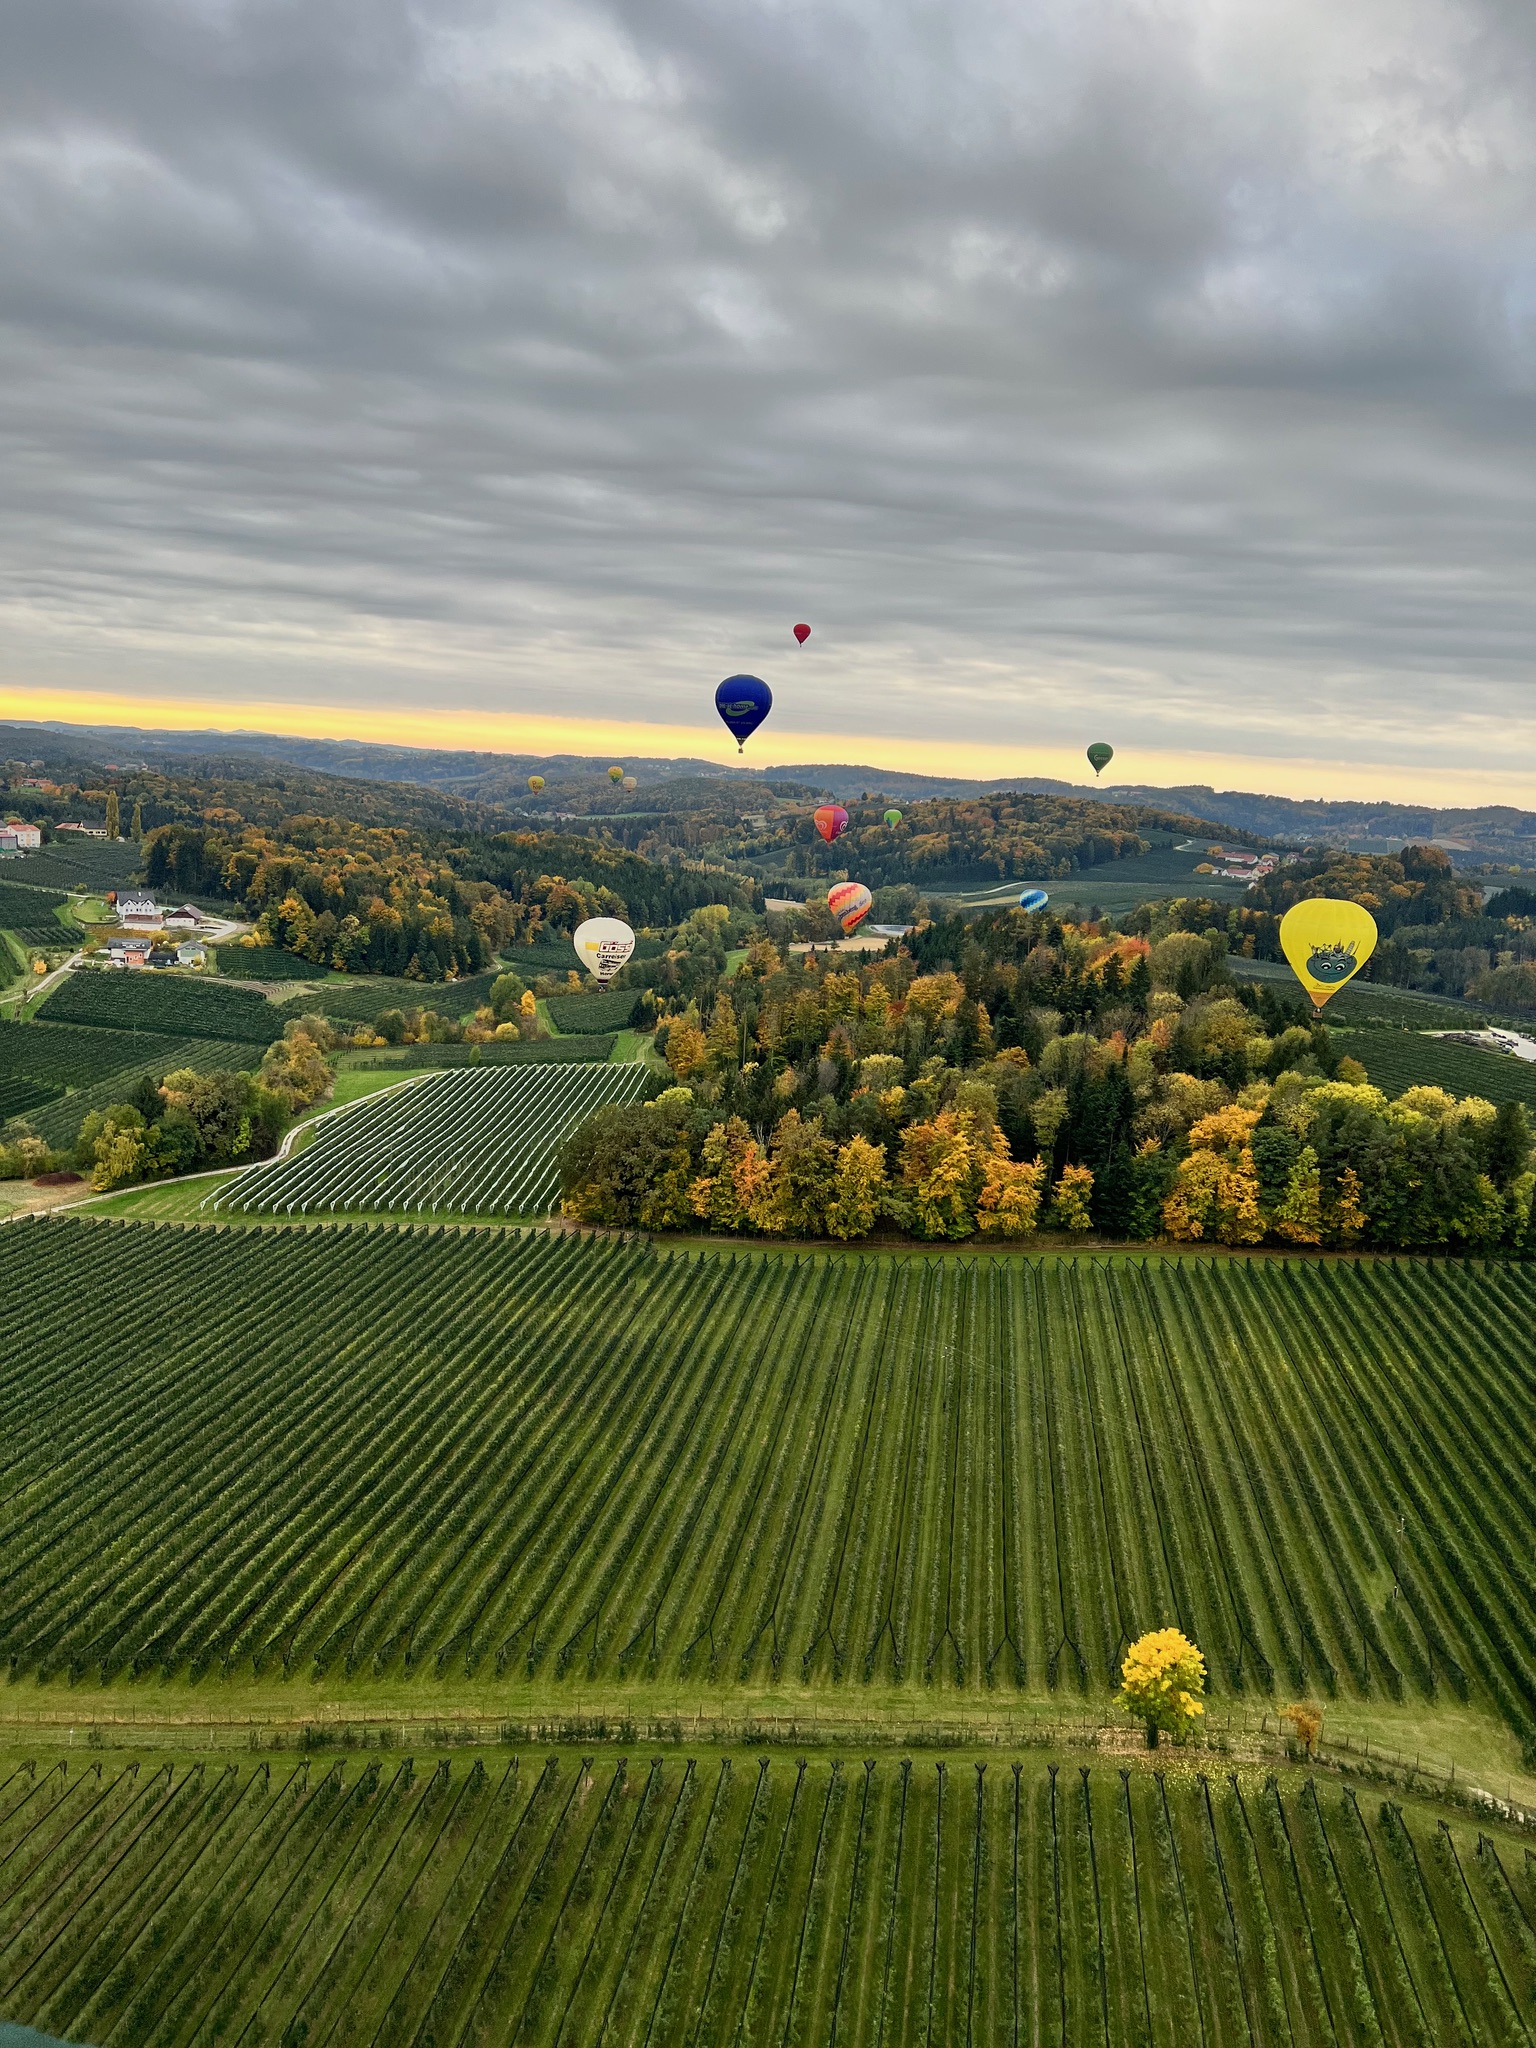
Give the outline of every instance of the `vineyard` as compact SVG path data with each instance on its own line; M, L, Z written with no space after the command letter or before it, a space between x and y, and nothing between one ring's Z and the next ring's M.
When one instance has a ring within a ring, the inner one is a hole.
M49 1022L157 1033L174 1037L220 1039L263 1047L282 1034L283 1018L261 995L246 989L188 977L102 970L74 972L48 998L42 1010Z
M586 1063L483 1068L433 1073L400 1089L374 1095L326 1119L308 1146L294 1156L244 1175L208 1198L211 1211L298 1215L368 1212L518 1216L545 1213L559 1196L558 1150L571 1130L602 1102L634 1100L644 1089L647 1073L639 1066Z
M52 922L56 931L63 937L64 929L53 916L56 909L62 908L67 899L64 895L0 879L0 927L11 929L45 925Z
M214 951L216 971L223 977L261 982L284 980L314 980L324 977L326 970L303 960L283 948L267 946L248 947L238 944L220 944Z
M1536 1885L1529 1851L1401 1807L1294 1776L1160 1774L1039 1762L533 1755L493 1753L480 1760L71 1763L17 1767L0 1784L0 2010L51 2033L112 2048L214 2041L362 2044L720 2044L1112 2044L1112 2048L1400 2048L1523 2043L1536 1996Z
M558 1235L355 1226L297 1231L173 1229L60 1220L0 1230L0 1549L8 1561L0 1649L13 1674L263 1673L604 1674L610 1678L1052 1690L1102 1697L1131 1638L1176 1620L1204 1649L1216 1693L1469 1700L1536 1735L1536 1543L1528 1333L1536 1291L1526 1268L1419 1263L692 1253ZM105 1258L112 1269L112 1316L80 1316ZM164 1301L196 1295L196 1317L166 1317Z
M255 1066L261 1054L258 1046L221 1039L170 1038L153 1031L140 1033L66 1024L39 1022L0 1026L0 1118L25 1116L28 1126L58 1149L70 1144L89 1110L120 1102L143 1074L160 1080L166 1073L187 1067L199 1071Z
M1440 1087L1459 1096L1475 1095L1498 1104L1517 1100L1536 1112L1536 1064L1419 1034L1381 1031L1341 1036L1340 1046L1365 1066L1369 1079L1391 1097L1410 1087L1427 1084Z
M615 990L602 993L552 997L547 999L546 1008L556 1031L573 1034L596 1034L617 1032L628 1024L636 999L632 991Z
M611 1035L516 1041L417 1044L389 1050L375 1050L352 1056L346 1063L355 1069L376 1071L505 1065L602 1063L611 1057L617 1040Z

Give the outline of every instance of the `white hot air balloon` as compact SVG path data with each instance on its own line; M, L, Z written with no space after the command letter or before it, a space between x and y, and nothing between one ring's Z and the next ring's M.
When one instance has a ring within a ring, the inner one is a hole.
M623 921L608 916L585 920L575 932L573 942L578 957L604 988L632 956L636 941L634 931Z

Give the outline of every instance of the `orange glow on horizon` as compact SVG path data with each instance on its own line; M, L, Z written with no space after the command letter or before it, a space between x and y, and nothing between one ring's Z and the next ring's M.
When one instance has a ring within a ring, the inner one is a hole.
M766 769L813 763L840 763L985 781L1039 775L1091 787L1087 763L1076 748L993 746L966 741L763 729L739 756L722 728L499 712L449 706L426 708L306 704L251 699L232 706L226 699L126 696L105 692L39 688L0 690L0 723L16 719L174 731L200 730L364 742L413 748L541 755L696 757L730 766ZM1536 784L1527 790L1507 767L1488 771L1188 751L1127 746L1117 751L1109 781L1166 786L1191 783L1296 797L1433 804L1440 807L1500 803L1536 807Z

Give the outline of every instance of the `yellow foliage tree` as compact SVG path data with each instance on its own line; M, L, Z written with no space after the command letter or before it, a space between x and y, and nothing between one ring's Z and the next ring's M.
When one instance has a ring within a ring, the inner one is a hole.
M832 1196L826 1211L826 1229L830 1235L843 1240L867 1236L877 1219L886 1183L885 1156L882 1148L857 1135L838 1149Z
M943 1111L928 1121L911 1125L902 1135L901 1180L909 1195L912 1226L918 1235L929 1239L966 1237L976 1228L975 1203L980 1188L983 1153L976 1141L973 1113Z
M1197 1647L1179 1630L1171 1627L1146 1633L1129 1647L1122 1665L1121 1700L1128 1712L1145 1723L1148 1748L1157 1748L1160 1732L1183 1733L1204 1713L1205 1662Z
M1042 1159L1018 1163L1011 1159L1005 1139L998 1133L984 1166L983 1179L976 1206L977 1222L981 1233L1009 1237L1027 1235L1037 1228L1047 1169Z
M1059 1228L1085 1231L1091 1228L1090 1202L1094 1185L1094 1176L1089 1166L1078 1164L1068 1164L1052 1189L1052 1203L1055 1221Z
M1278 1234L1295 1244L1320 1245L1322 1237L1321 1182L1317 1154L1311 1146L1305 1146L1298 1155L1289 1173L1284 1194L1275 1214L1275 1228Z
M746 1227L768 1176L768 1161L743 1119L734 1116L727 1123L714 1125L705 1140L701 1152L701 1173L691 1182L689 1201L692 1212L718 1230L736 1231Z
M668 1066L680 1080L685 1080L705 1066L708 1056L708 1046L703 1032L694 1024L684 1021L673 1025L669 1032L665 1055Z
M1259 1205L1259 1182L1252 1146L1252 1132L1262 1112L1231 1105L1200 1118L1189 1131L1190 1150L1177 1168L1174 1184L1162 1206L1166 1233L1175 1239L1196 1240L1209 1235L1228 1245L1257 1243L1264 1237L1265 1223Z

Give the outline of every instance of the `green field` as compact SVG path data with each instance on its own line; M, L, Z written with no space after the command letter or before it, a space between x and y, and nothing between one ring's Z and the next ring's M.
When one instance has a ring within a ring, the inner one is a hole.
M658 1253L645 1245L489 1230L194 1230L58 1221L0 1230L0 1480L7 1589L0 1644L14 1674L317 1673L689 1682L1063 1695L1102 1700L1129 1639L1175 1619L1203 1646L1217 1695L1469 1702L1529 1739L1536 1728L1536 1544L1527 1339L1536 1281L1525 1269L1408 1262ZM106 1260L113 1279L109 1320L77 1313ZM195 1292L195 1316L165 1313Z
M641 1067L590 1063L432 1072L413 1085L327 1117L301 1152L248 1173L210 1198L210 1212L286 1215L369 1212L515 1216L545 1214L559 1198L558 1150L571 1131L602 1103L635 1100L646 1084Z
M53 913L67 902L65 895L30 886L22 885L0 878L0 926L13 930L22 927L39 927L52 923L56 931L63 937L64 930Z
M969 908L1014 904L1024 889L1039 886L1049 893L1053 911L1097 909L1117 917L1143 903L1176 896L1201 896L1224 905L1242 902L1248 885L1244 881L1197 875L1193 869L1208 858L1204 848L1215 840L1199 839L1182 852L1174 846L1157 847L1146 854L1118 862L1111 861L1061 877L1022 879L994 885L963 885L935 875L918 878L927 895L961 894Z
M263 1047L282 1034L284 1017L257 992L187 976L98 970L74 972L49 995L40 1012L50 1023L68 1023L120 1031L136 1030L174 1037L224 1039Z
M1522 2044L1536 1992L1533 1877L1520 1843L1285 1773L1165 1774L1045 1760L873 1759L493 1751L478 1759L72 1760L11 1770L0 1783L0 2010L49 2032L114 2048L199 2042L403 2044L769 2044L1107 2044L1107 2048L1425 2048L1437 2043Z

